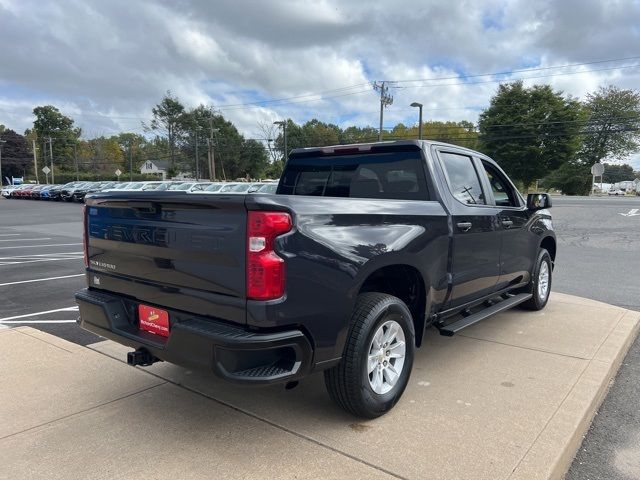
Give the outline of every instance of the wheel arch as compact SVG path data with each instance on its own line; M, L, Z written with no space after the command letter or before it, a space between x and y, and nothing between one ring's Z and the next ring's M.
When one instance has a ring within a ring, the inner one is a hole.
M552 265L554 265L556 256L557 248L556 241L554 237L550 236L546 236L541 240L540 244L540 248L546 249L548 251L552 261Z
M416 267L405 264L391 264L379 268L370 273L362 283L357 294L369 292L385 293L401 299L408 307L412 315L415 333L415 344L417 348L421 345L425 328L425 317L427 297L427 285L423 275Z

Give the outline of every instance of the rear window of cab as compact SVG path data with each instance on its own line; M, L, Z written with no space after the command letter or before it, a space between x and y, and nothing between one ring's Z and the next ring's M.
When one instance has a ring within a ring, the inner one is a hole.
M278 192L278 194L337 197L419 200L427 200L428 196L422 159L418 151L398 151L396 152L372 153L364 154L291 158L287 164Z

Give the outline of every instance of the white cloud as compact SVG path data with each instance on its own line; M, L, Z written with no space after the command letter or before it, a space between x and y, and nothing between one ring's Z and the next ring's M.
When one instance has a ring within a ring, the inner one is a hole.
M0 15L3 19L0 40L4 46L0 79L0 122L19 131L30 126L33 106L54 103L81 125L88 136L126 130L142 131L140 121L149 117L151 108L168 89L190 107L202 103L215 107L288 97L298 97L287 103L277 102L245 107L222 107L224 115L250 137L259 131L257 123L288 117L300 122L315 118L343 125L378 125L378 101L368 81L431 78L442 80L396 85L393 104L385 112L385 125L416 123L417 111L408 105L415 100L425 104L425 119L476 121L479 107L486 106L497 85L488 77L473 77L463 83L460 74L477 74L635 56L640 42L640 5L633 0L602 3L598 0L530 1L487 0L482 2L443 2L436 0L406 0L401 8L391 2L364 2L353 0L290 0L214 2L197 0L191 2L67 0L48 5L36 0L0 0ZM579 98L607 83L634 89L640 84L640 69L596 71L612 64L598 64L565 69L565 73L583 70L581 74L530 79L528 83L547 83ZM499 77L505 79L556 74L557 69ZM324 91L324 96L309 96Z

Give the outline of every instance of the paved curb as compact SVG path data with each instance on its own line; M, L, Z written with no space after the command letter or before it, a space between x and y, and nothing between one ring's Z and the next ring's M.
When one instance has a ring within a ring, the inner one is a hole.
M603 343L559 408L510 476L508 480L554 479L562 479L568 471L598 409L604 400L620 366L632 344L640 331L640 312L624 311L619 321Z

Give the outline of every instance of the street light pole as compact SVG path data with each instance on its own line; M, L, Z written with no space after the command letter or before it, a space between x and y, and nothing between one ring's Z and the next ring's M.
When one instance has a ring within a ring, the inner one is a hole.
M418 107L419 109L419 118L418 135L418 139L422 140L422 132L423 118L422 114L423 108L423 104L416 102L414 102L409 105L412 107Z
M286 164L288 159L287 138L287 121L285 120L283 121L277 121L273 122L275 126L276 125L281 126L283 130L283 140L284 146L283 159L283 163Z

